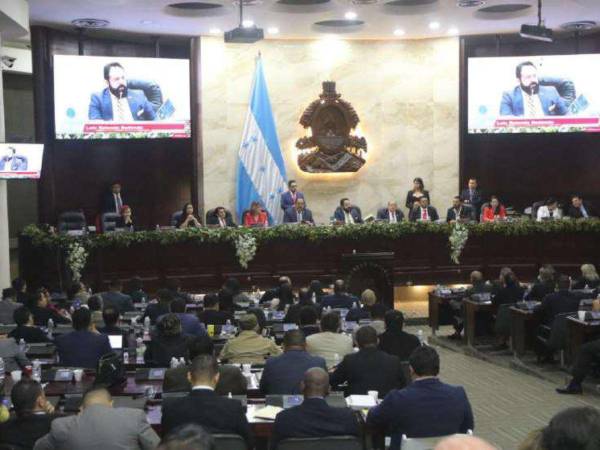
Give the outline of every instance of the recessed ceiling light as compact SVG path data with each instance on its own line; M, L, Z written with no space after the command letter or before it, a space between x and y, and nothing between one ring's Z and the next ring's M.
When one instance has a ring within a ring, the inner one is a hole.
M245 28L249 28L254 26L254 21L249 19L247 19L242 22L242 26Z
M215 28L210 28L209 33L212 34L217 35L215 34L220 34L222 33L221 29L214 27Z
M145 25L151 25L155 23L151 20L142 20L141 19L140 24Z
M272 35L280 33L279 32L279 28L277 27L270 27L267 29L267 33Z
M353 11L347 11L344 16L346 20L355 20L357 17L357 13Z
M448 29L448 34L451 35L457 35L459 34L459 30L455 27L450 27L452 28Z
M395 29L393 33L396 36L403 36L405 35L405 31L402 29Z
M440 23L436 21L434 21L429 23L429 29L432 30L438 30L440 27Z

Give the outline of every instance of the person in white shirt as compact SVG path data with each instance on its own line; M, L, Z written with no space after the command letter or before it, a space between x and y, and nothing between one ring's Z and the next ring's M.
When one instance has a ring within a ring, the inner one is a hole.
M537 213L537 221L562 219L562 211L558 208L558 204L557 200L553 198L549 198L544 205L538 208Z
M314 356L319 356L325 359L328 369L332 368L341 362L344 356L353 352L353 343L351 337L340 333L340 317L338 312L330 312L323 316L320 323L321 332L308 336L306 340L307 346L307 351Z

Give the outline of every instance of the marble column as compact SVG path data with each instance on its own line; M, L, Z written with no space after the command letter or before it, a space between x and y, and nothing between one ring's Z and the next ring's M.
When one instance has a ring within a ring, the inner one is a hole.
M9 242L9 229L8 216L7 193L7 180L0 180L0 286L5 287L10 286L10 265ZM3 89L2 77L0 75L0 142L5 142L5 127L4 112ZM0 36L0 48L2 40Z

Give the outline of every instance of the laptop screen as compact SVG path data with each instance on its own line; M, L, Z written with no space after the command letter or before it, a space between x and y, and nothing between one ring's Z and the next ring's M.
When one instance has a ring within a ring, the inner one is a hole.
M111 348L114 350L119 350L123 348L123 335L119 334L120 335L108 335L109 340Z

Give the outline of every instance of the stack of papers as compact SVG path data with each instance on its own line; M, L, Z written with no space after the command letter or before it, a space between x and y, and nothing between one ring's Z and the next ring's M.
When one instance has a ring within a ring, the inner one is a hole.
M254 417L262 419L273 420L275 420L276 417L279 412L283 411L283 408L278 407L274 406L267 406L265 407L255 411L254 413Z
M352 409L357 410L368 409L377 405L374 398L368 395L351 395L346 398L347 405Z

